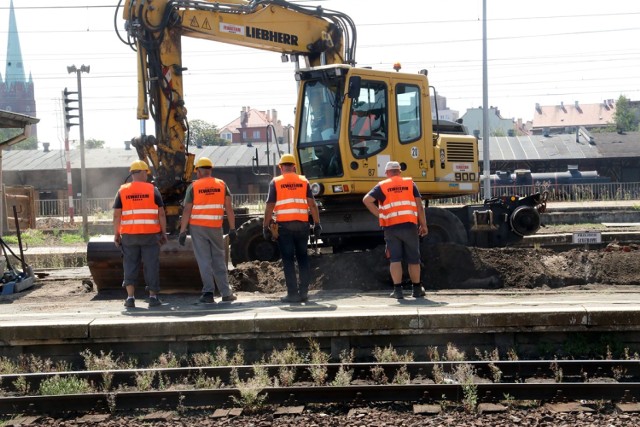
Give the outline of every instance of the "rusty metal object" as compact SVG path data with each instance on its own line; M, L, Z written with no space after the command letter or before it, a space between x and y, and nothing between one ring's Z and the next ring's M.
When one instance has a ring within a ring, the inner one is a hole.
M202 291L202 284L197 263L191 247L191 239L188 238L185 246L180 246L176 240L171 240L162 246L160 254L160 281L161 293L198 292ZM102 236L91 239L87 247L87 257L88 265L98 292L109 289L118 289L122 287L123 274L121 250L113 243L113 236ZM138 282L142 287L144 282L141 270Z

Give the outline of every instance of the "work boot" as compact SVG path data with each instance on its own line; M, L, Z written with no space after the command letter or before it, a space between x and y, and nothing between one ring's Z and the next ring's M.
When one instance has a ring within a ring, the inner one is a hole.
M135 300L133 297L129 297L125 300L124 305L127 308L135 308Z
M214 296L212 292L206 292L202 294L198 301L200 303L205 303L207 304L214 303Z
M394 285L394 290L390 295L390 297L398 299L404 299L403 293L403 289L402 285Z
M225 302L231 302L237 300L237 298L234 294L230 294L230 295L222 297L222 301Z
M309 300L309 298L308 293L302 293L301 292L300 297L301 302L308 302Z
M150 296L148 302L148 306L151 307L156 307L161 305L162 304L158 297L156 296Z
M418 298L423 297L427 294L426 293L424 289L420 283L416 284L413 284L413 288L412 295L414 298Z
M287 303L298 303L302 301L300 296L297 294L288 294L287 296L280 298L281 301Z

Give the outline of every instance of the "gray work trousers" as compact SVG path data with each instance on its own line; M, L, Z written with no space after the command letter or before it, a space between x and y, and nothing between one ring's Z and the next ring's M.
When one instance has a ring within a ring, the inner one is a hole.
M149 290L157 293L160 291L159 268L160 245L159 242L160 234L121 234L121 246L123 257L123 268L124 272L123 287L130 285L135 285L138 279L140 265L142 264L145 284Z
M228 280L227 266L225 260L225 249L222 228L214 228L194 225L190 225L190 232L192 239L193 250L197 261L203 285L203 293L213 293L216 285L222 297L233 295Z

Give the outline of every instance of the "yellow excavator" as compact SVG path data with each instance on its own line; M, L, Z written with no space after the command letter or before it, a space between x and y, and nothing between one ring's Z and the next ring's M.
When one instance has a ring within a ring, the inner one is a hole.
M165 202L168 233L175 233L179 226L182 199L194 171L194 154L189 152L187 111L183 97L182 37L192 37L272 51L288 56L294 62L298 92L293 150L299 172L308 178L320 207L323 229L322 242L336 251L374 246L382 241L380 226L361 202L362 198L384 175L384 165L391 160L400 162L404 176L412 176L425 200L475 194L479 191L480 176L477 139L464 133L463 125L432 120L431 100L436 90L429 85L426 69L413 74L396 71L382 71L355 67L356 29L351 18L340 12L277 0L126 0L122 6L127 38L118 35L138 53L138 118L143 122L151 117L155 124L155 136L149 135L141 124L142 135L132 141L140 159L148 163ZM423 244L450 242L488 246L504 246L538 230L544 201L540 194L524 197L495 198L482 204L449 209L427 207L430 234ZM278 246L262 238L262 216L237 216L237 238L229 250L233 264L254 260L278 260ZM98 289L121 286L121 260L113 241L107 238L92 240L88 246L88 263ZM192 255L171 241L162 249L161 264L163 282L199 285L198 270Z

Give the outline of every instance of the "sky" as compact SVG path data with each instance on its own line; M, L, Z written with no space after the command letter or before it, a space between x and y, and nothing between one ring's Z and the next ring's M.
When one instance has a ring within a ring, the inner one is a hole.
M498 107L503 118L532 120L536 102L544 105L597 103L623 95L632 100L640 99L640 2L625 0L597 1L593 0L487 0L487 53L489 105ZM124 147L124 142L140 134L140 124L136 117L136 54L119 40L114 29L114 13L118 0L13 0L25 70L33 76L35 86L39 142L50 142L52 149L64 148L61 92L65 87L76 91L76 74L67 73L67 65L90 65L90 72L82 74L85 138L104 140L109 147ZM414 73L427 68L431 85L447 100L449 108L459 111L462 117L467 108L481 107L483 98L482 47L483 0L436 1L426 0L329 0L321 1L305 0L298 3L340 11L350 16L356 24L358 41L356 59L358 66L390 71L395 62L401 62L403 72ZM183 37L184 95L189 120L201 119L221 127L238 117L243 106L264 110L276 109L283 124L293 124L296 89L292 63L281 63L280 54ZM0 72L4 78L10 0L0 0ZM78 127L73 127L69 139L78 140ZM121 31L124 25L120 10L116 22ZM148 133L153 133L153 123L147 122Z

